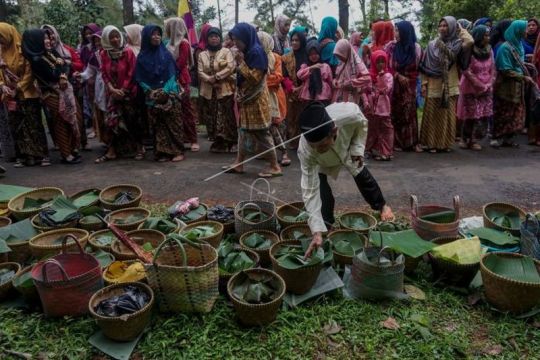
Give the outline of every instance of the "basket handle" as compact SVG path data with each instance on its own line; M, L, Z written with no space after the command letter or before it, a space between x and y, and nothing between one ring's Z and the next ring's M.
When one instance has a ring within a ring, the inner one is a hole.
M393 265L395 261L395 256L394 252L389 246L385 246L384 248L383 246L379 252L377 260L378 265L380 265L380 260L382 253L386 250L391 250L389 251L392 256L392 258L391 260Z
M527 214L525 220L524 225L525 223L525 229L528 230L529 224L529 222L533 222L536 226L536 230L537 230L535 235L538 237L540 234L540 224L536 216L532 214Z
M179 227L179 232L181 232L186 226L187 228L187 224L178 218L174 218L173 221L176 222Z
M258 211L260 216L261 214L262 216L262 210L260 206L255 203L251 202L245 204L241 207L239 212L241 217L244 218L245 218L244 213L245 208L249 206L255 207Z
M253 190L254 190L257 183L261 181L265 183L266 183L267 187L266 198L266 202L269 202L270 195L271 189L270 183L264 178L258 178L251 183L250 196L250 201L254 200L253 199ZM260 191L259 194L262 194Z
M47 276L46 267L50 265L54 265L58 267L59 268L62 275L64 281L69 281L70 279L67 273L61 264L55 259L49 259L43 263L42 268L42 277L44 282L47 283L49 282Z
M459 195L455 195L453 199L454 209L456 213L456 220L457 222L460 218L461 202Z
M182 241L179 240L175 237L167 237L158 247L155 252L153 260L153 265L156 266L156 261L162 249L166 243L173 245L175 243L179 246L182 257L182 262L184 267L187 266L187 257L184 246L182 242L183 241L187 243L192 246L200 249L201 245L193 242L183 236L178 234L178 235Z
M77 237L76 237L72 234L68 234L62 238L62 248L61 253L63 254L67 254L67 240L70 239L74 240L78 248L79 248L80 254L85 254L85 252L80 243Z
M410 196L411 212L413 216L413 217L417 217L418 209L418 199L416 195L412 195Z

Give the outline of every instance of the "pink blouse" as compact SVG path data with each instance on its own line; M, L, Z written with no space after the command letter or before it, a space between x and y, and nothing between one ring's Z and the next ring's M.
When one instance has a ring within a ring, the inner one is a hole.
M316 99L311 99L310 92L309 93L310 74L311 72L307 64L302 64L300 69L297 73L297 78L301 80L303 83L299 96L301 100L308 101L313 100L328 101L332 99L332 71L329 65L323 62L320 69L321 73L322 85L322 89L321 93L316 96Z
M495 63L492 56L486 60L481 61L472 56L468 69L463 72L460 83L460 94L466 95L467 94L481 94L493 91L493 87L496 77L496 70Z
M379 75L375 84L374 83L373 104L374 114L378 116L390 116L391 112L391 107L390 94L392 93L393 85L393 77L391 73L387 72L382 75Z

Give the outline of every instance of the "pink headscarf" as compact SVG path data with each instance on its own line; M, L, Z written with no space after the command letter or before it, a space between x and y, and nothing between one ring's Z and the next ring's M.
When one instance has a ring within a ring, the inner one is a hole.
M350 37L350 39L349 41L355 52L358 53L361 43L361 39L362 33L358 32L353 32Z
M373 52L371 56L370 69L370 73L372 80L374 83L377 81L378 75L377 64L376 64L378 59L383 58L384 58L385 62L384 69L383 69L385 73L389 72L388 61L388 56L386 52L382 50L378 50L374 52Z
M367 72L367 68L360 58L358 54L354 50L350 43L346 39L342 39L337 42L334 50L334 54L346 59L345 63L340 63L336 71L336 79L338 82L343 82L347 80L352 78L356 78L359 73Z

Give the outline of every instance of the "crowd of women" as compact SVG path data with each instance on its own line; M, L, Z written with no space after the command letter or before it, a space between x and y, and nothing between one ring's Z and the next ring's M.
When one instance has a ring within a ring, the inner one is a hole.
M304 26L291 27L291 19L281 14L276 20L274 34L259 31L251 24L239 23L223 37L221 30L206 24L202 26L197 47L188 42L186 22L176 17L165 20L164 25L129 25L121 29L110 25L103 28L91 23L83 27L76 48L63 43L57 30L50 25L24 31L22 35L10 24L0 22L0 92L0 143L3 159L15 161L15 167L51 165L46 129L64 164L81 163L81 151L88 150L88 139L96 137L104 146L105 152L94 160L97 164L128 156L143 161L146 149L152 146L155 161L183 161L186 149L199 152L197 124L205 125L211 153L237 153L236 162L222 169L232 173L243 173L243 161L253 153L269 163L259 176L270 177L282 175L282 167L291 164L288 151L297 149L299 132L298 116L309 103L353 102L359 105L368 120L366 154L376 160L392 160L395 151L448 152L457 140L462 149L481 150L481 140L489 135L493 147L517 147L515 135L528 130L529 145L540 146L539 70L540 66L540 27L537 19L493 21L485 17L472 22L447 15L438 22L438 35L422 50L413 26L409 21L377 21L371 24L369 35L354 31L347 40L334 17L324 17L318 36L311 36ZM420 119L417 110L423 106Z

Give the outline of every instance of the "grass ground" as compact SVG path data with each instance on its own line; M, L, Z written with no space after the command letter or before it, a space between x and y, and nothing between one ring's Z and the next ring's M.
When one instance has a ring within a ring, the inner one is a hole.
M338 291L293 310L281 311L276 322L265 328L248 329L240 327L235 321L233 310L223 298L219 299L211 313L204 315L156 315L134 352L133 359L365 359L441 359L474 358L528 359L537 358L540 351L540 317L522 320L495 312L483 301L471 306L467 295L433 285L430 281L430 268L422 263L415 276L405 281L423 290L427 296L425 300L398 301L383 303L358 302L344 299ZM2 349L31 354L35 357L55 359L103 359L86 341L98 329L91 318L74 319L70 318L51 320L39 315L11 309L0 308L0 359L12 359L14 355L2 354ZM151 207L154 213L162 212L166 206L156 205ZM382 326L390 318L394 319L398 326Z

